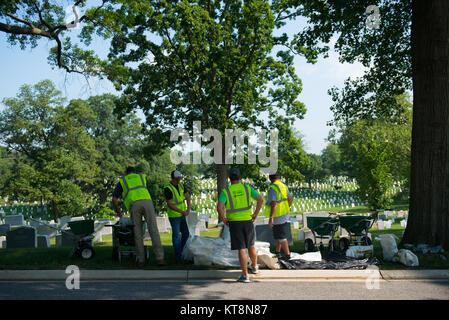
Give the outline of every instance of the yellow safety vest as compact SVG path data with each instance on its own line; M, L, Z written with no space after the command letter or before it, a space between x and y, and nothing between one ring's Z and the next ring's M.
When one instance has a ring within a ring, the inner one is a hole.
M173 195L172 202L173 205L177 208L184 211L186 210L186 205L184 201L185 200L184 193L184 188L182 183L178 183L179 191L178 193L177 189L170 183L169 183L168 187L171 191ZM183 216L182 214L171 209L171 208L167 207L167 213L169 218L181 217Z
M278 180L276 181L270 185L270 188L272 188L276 191L277 195L277 199L278 205L277 205L275 213L273 217L275 218L283 215L290 212L290 210L288 202L288 187L284 184ZM272 204L268 205L265 204L264 214L266 217L270 217L271 209L271 205Z
M127 175L120 179L120 183L123 190L122 194L122 198L128 211L129 211L130 205L138 200L147 199L151 200L151 196L147 188L146 174L137 174L133 173Z
M241 183L236 183L238 184L233 184L222 190L224 190L226 197L226 217L231 221L245 221L252 220L251 199L251 190L249 186Z

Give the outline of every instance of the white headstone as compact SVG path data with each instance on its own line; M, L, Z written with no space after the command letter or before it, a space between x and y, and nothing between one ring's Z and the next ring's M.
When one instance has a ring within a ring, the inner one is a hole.
M8 215L10 216L5 216L5 224L8 224L12 226L24 226L25 224L24 218L23 215Z

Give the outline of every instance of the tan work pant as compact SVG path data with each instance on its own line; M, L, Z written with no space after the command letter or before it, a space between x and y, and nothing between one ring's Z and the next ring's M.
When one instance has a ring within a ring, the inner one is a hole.
M143 262L145 261L145 256L143 239L142 216L144 217L147 224L148 230L151 238L153 250L157 261L160 262L164 260L164 251L161 242L159 232L157 226L156 217L154 208L152 200L148 199L140 200L135 202L130 205L131 218L134 225L134 233L135 239L136 253L138 261Z

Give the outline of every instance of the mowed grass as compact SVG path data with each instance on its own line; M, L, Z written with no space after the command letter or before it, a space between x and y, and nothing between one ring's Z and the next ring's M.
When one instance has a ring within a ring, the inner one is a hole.
M8 249L0 249L0 269L16 270L33 269L39 270L52 269L64 269L69 265L76 265L81 269L136 269L134 258L130 257L123 257L121 263L112 260L112 236L103 236L102 242L96 242L94 247L96 254L94 258L86 261L76 257L70 257L72 247L54 247L54 239L52 239L52 248ZM164 249L167 265L163 267L159 267L155 265L155 258L151 247L150 248L150 262L143 268L148 270L157 269L171 270L190 269L194 270L215 269L234 269L234 268L219 266L196 266L192 262L178 263L175 260L171 237L171 233L160 233L161 239ZM416 253L419 259L420 266L415 268L407 267L399 263L389 262L383 262L379 269L449 269L449 252L441 254L426 254ZM399 245L403 229L400 225L400 219L396 219L396 223L392 224L391 229L385 230L378 230L376 226L369 231L372 235L375 256L382 262L382 248L380 242L374 239L381 234L393 234L397 236L399 240L397 242ZM298 241L297 235L298 230L292 228L293 245L290 248L292 252L304 253L304 241ZM200 236L214 237L218 237L220 229L213 225L209 225L209 232L202 232ZM353 208L344 211L355 213L366 213L367 209ZM402 210L401 205L397 205L395 210ZM146 241L145 245L152 246L150 241ZM446 261L440 258L442 255L446 257ZM271 246L271 252L274 252L274 246Z

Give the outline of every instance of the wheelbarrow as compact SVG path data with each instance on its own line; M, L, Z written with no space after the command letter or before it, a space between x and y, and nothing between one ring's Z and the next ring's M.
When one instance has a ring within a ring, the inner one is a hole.
M340 226L346 230L349 236L340 236L339 245L339 250L346 251L350 245L363 245L368 246L372 244L372 240L370 238L368 234L368 230L372 227L378 216L378 212L374 212L369 216L350 215L344 216L339 216Z
M114 224L104 225L113 228L112 236L113 240L112 255L112 259L115 261L121 262L123 256L131 256L131 257L136 255L135 246L134 229L134 225L130 223L125 220L119 220ZM145 260L149 260L149 247L144 245ZM124 251L122 247L126 248Z
M327 217L319 217L307 216L307 227L311 230L313 235L313 239L309 238L306 238L304 243L306 252L316 251L317 239L321 240L320 241L319 250L322 251L324 250L323 240L328 241L328 245L329 251L334 251L337 247L337 243L335 239L334 241L334 236L337 230L338 230L339 222L337 218L331 216Z
M67 222L72 232L70 232L50 225L34 218L30 218L30 219L48 227L52 228L73 238L74 242L74 247L70 254L71 258L75 255L83 259L87 260L92 258L96 255L92 244L94 237L95 232L94 227L94 220L84 220Z

